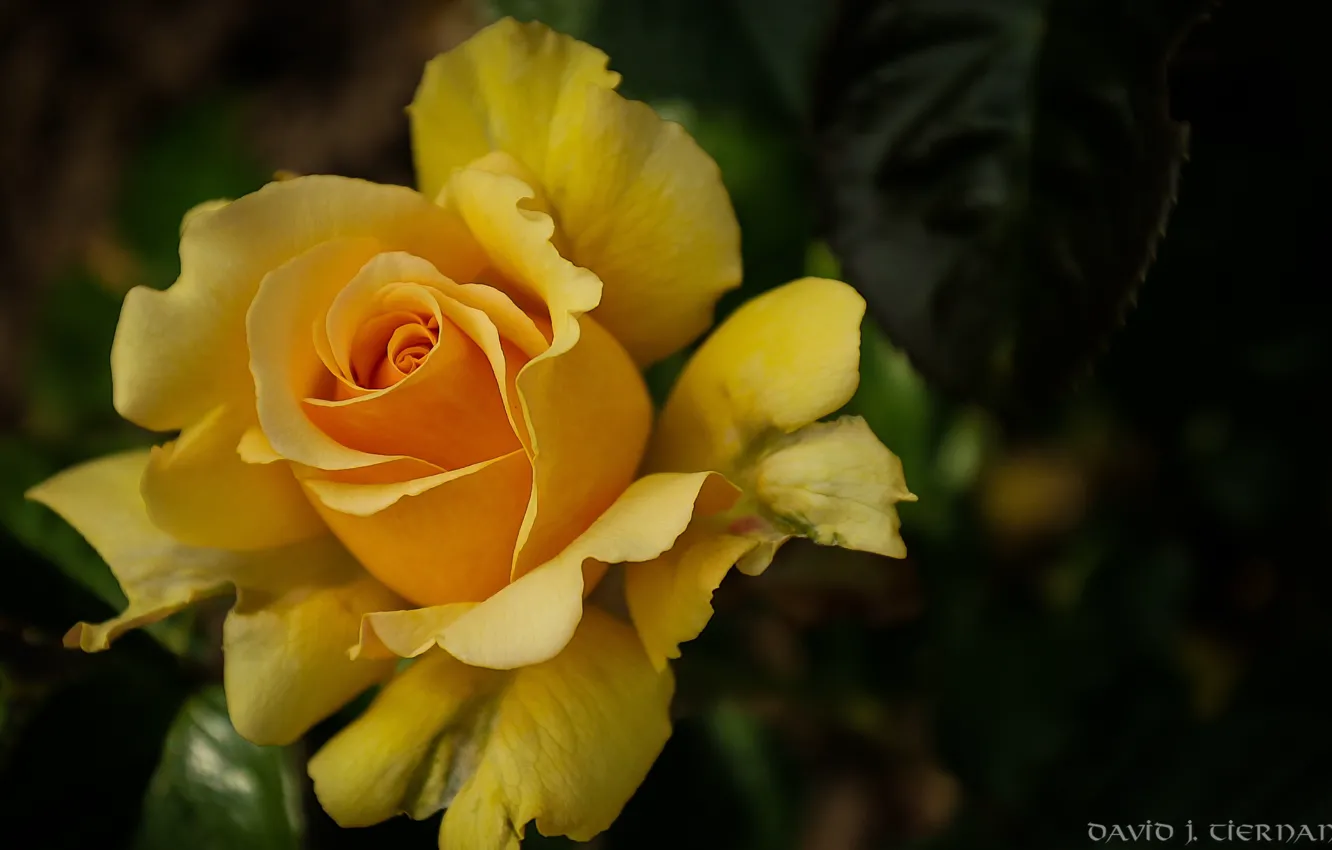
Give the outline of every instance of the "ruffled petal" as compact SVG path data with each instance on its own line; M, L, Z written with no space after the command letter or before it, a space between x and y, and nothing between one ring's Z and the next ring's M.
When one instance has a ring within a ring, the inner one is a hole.
M153 525L149 518L138 487L149 462L149 451L137 450L100 458L64 471L30 490L26 496L51 508L80 532L105 560L125 592L129 605L119 616L101 624L78 623L65 637L65 645L91 651L103 650L122 633L157 621L200 599L226 593L237 575L252 562L253 554L184 546Z
M147 451L134 451L102 458L67 470L30 491L27 496L52 508L83 534L109 565L129 600L123 614L102 624L79 623L65 636L65 645L100 652L124 632L162 619L198 600L237 589L238 602L224 624L224 675L233 722L239 732L257 743L289 743L362 690L392 673L392 662L350 659L347 649L356 643L362 614L403 603L364 572L336 541L326 536L267 550L235 552L182 545L150 522L138 484L150 459Z
M565 550L475 607L442 606L414 611L368 614L362 647L374 655L382 648L407 657L421 654L436 644L467 664L498 669L508 669L543 662L559 653L574 632L584 611L585 571L606 565L650 560L669 550L695 516L708 516L730 508L738 492L718 474L657 474L635 481L611 507Z
M521 24L505 18L429 64L410 111L417 169L423 192L434 197L454 169L468 165L498 151L517 160L519 177L529 174L539 189L532 201L551 212L559 226L558 245L575 263L593 270L607 285L596 316L642 366L682 348L709 326L718 296L740 283L739 229L717 166L679 125L661 120L647 105L624 99L613 91L620 75L606 70L607 57L601 51L535 23Z
M808 278L779 287L744 304L708 338L685 367L660 416L645 466L650 470L719 470L744 488L744 497L723 523L696 523L670 553L625 571L629 611L656 666L678 656L680 643L697 637L712 615L711 595L732 566L752 576L765 570L780 547L793 537L896 557L905 557L895 504L915 499L906 488L900 463L860 418L848 417L829 423L817 422L849 401L858 384L860 327L865 302L851 287L836 281Z
M602 302L593 314L624 346L640 366L647 366L687 346L713 324L715 305L723 294L739 285L742 274L739 227L717 165L677 123L664 121L648 106L604 90L590 90L583 113L561 115L551 132L550 164L541 181L559 222L561 247L573 261L596 272L604 284Z
M184 430L178 439L153 450L141 481L141 493L151 522L178 542L189 546L237 550L252 550L281 546L327 533L327 528L313 509L287 463L251 464L241 459L238 449L243 435L253 421L253 414L239 414L232 408L220 407Z
M441 199L445 207L458 213L487 255L489 267L483 277L508 291L515 301L546 310L554 337L548 356L557 356L578 341L576 317L596 307L602 297L602 283L595 274L568 261L551 243L556 228L550 215L527 208L536 193L530 185L512 175L466 167L452 173Z
M517 850L527 823L534 821L543 835L565 835L584 842L608 827L642 780L670 734L668 708L673 689L670 673L653 669L631 628L592 608L562 653L540 664L503 674L468 666L441 652L431 652L393 680L364 714L336 736L311 760L309 768L320 803L343 826L370 825L400 812L422 819L444 808L439 846L487 850Z
M518 375L517 385L534 471L534 485L513 565L514 579L556 555L614 501L633 479L650 429L651 405L643 380L632 361L611 335L582 313L596 306L602 285L594 275L563 258L550 242L553 226L549 216L522 208L521 203L534 195L530 187L512 176L471 169L455 172L448 184L444 201L457 209L493 260L497 285L507 286L517 298L527 297L546 307L553 336L549 349L531 360Z
M246 314L265 275L316 246L343 238L374 237L385 251L402 250L427 259L453 279L471 280L484 262L456 218L411 189L331 176L311 176L276 182L228 204L199 208L185 219L181 241L181 275L177 282L165 292L139 286L126 296L111 355L116 409L129 420L156 431L183 428L222 404L248 404L254 395L246 339Z
M711 600L714 592L732 567L759 544L754 538L734 535L699 524L685 533L670 551L651 561L632 565L625 571L625 593L630 614L652 662L657 669L665 669L668 660L680 657L679 644L697 638L713 615Z
M620 74L607 70L608 57L602 51L536 23L521 24L508 17L478 32L464 43L429 62L409 111L418 184L425 195L435 198L454 171L498 149L512 155L539 175L545 170L552 123L560 113L579 112L590 89L613 89L620 82Z
M718 470L731 475L738 459L764 437L793 431L835 411L849 401L858 384L860 327L865 301L848 284L808 277L762 294L740 307L708 337L683 370L659 418L646 463L648 470Z
M895 504L917 499L906 487L901 461L885 447L861 417L843 417L835 421L814 423L775 441L757 462L754 491L762 511L782 530L818 543L899 558L907 556Z
M624 575L628 609L654 665L660 667L680 655L679 644L697 638L712 616L711 596L733 565L751 576L764 571L782 544L793 537L805 537L816 543L900 558L907 556L895 504L917 498L907 490L900 460L884 447L861 417L844 417L832 422L816 422L762 445L745 476L753 482L753 492L722 522L706 518L696 519L672 549L652 561L629 566Z
M400 607L404 602L360 568L345 550L329 537L308 546L303 555L311 562L318 562L321 567L309 582L273 589L241 589L223 628L224 681L230 717L239 734L258 744L287 745L370 686L387 679L395 669L392 661L350 658L347 651L357 642L361 617L369 612Z

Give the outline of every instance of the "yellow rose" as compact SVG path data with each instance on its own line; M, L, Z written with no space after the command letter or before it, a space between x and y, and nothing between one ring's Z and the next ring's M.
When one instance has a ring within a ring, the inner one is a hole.
M131 421L180 436L158 448L101 459L58 475L29 494L66 517L108 561L130 600L121 617L71 630L66 642L90 651L208 595L237 591L224 631L226 695L235 728L257 743L288 743L371 685L388 681L370 708L310 761L318 799L340 824L370 824L402 812L421 818L442 810L441 847L514 848L530 820L544 833L587 839L609 826L669 736L670 658L708 622L712 592L732 565L756 574L791 535L902 557L894 503L908 498L898 462L857 418L821 423L856 390L862 299L843 283L808 278L770 292L739 309L692 357L656 424L639 369L685 346L708 328L717 298L740 281L738 229L716 167L680 127L619 96L602 52L541 27L504 20L430 63L410 112L421 191L329 176L300 177L190 212L181 230L182 277L166 292L138 288L127 295L112 352L116 409ZM629 624L583 601L610 566L624 564Z

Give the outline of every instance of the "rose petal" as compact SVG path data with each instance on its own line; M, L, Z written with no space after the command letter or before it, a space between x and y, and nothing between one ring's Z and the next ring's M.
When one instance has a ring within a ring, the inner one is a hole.
M425 196L436 197L454 171L497 149L510 153L540 175L545 167L552 121L561 110L577 110L587 91L595 88L612 89L620 82L620 74L605 69L609 58L599 49L554 32L539 23L523 24L506 18L476 33L462 45L433 59L426 67L420 86L409 109L418 182Z
M122 615L102 624L79 623L66 635L65 644L89 651L104 650L121 633L159 620L204 597L225 594L236 586L239 600L224 625L225 677L233 723L241 734L258 743L288 744L359 692L392 672L391 662L349 659L346 648L356 641L362 613L403 604L365 573L337 542L327 535L284 547L240 553L182 545L150 522L138 485L149 460L147 451L135 451L101 458L65 471L30 491L27 496L52 508L80 531L110 566L130 602Z
M283 745L289 744L371 685L385 680L393 673L393 664L371 659L350 659L347 650L357 639L362 614L400 606L403 601L358 567L342 547L332 543L309 555L325 559L319 583L300 584L276 593L242 589L223 629L224 681L229 713L236 730L254 743Z
M326 473L306 481L320 516L369 571L401 595L423 606L485 599L508 583L514 549L531 492L531 467L525 453L518 450L502 458L462 470L456 474L379 484L342 485L324 482ZM416 484L426 488L413 493Z
M864 299L849 286L837 281L806 278L764 293L741 306L707 338L682 371L659 418L645 465L652 470L715 470L730 473L738 457L752 447L756 439L770 432L787 433L840 409L853 396L859 380L859 326L864 313Z
M907 489L901 462L880 441L862 418L847 416L832 422L815 422L775 441L757 462L754 490L760 504L781 527L822 545L831 545L898 558L906 557L906 546L899 532L900 524L895 504L916 499Z
M607 57L601 51L535 23L519 24L507 18L485 29L459 47L430 62L410 110L415 156L422 190L433 198L454 171L499 150L519 163L518 175L531 174L542 204L548 204L561 228L556 242L572 261L593 271L607 284L596 317L643 366L685 346L710 326L717 297L740 283L739 229L716 163L676 124L662 120L645 104L629 101L613 92L620 75L606 70Z
M434 642L467 664L503 670L540 662L557 654L572 635L583 613L584 571L591 565L647 561L668 550L694 517L713 514L730 506L738 492L718 474L656 474L636 481L616 502L564 551L478 605L465 609L454 606L441 606L410 612L383 612L366 615L366 630L386 649L408 657L425 652ZM369 643L363 633L363 649Z
M521 445L514 429L517 414L509 408L507 388L527 359L515 345L504 345L489 315L454 299L447 293L463 291L422 259L399 253L380 254L365 265L335 299L327 314L328 351L349 380L357 331L379 315L427 311L438 329L438 342L415 370L385 389L358 391L343 399L308 398L303 406L306 417L326 436L340 445L383 457L413 457L446 469L458 469L509 453Z
M237 448L253 417L222 406L184 430L178 439L152 451L141 482L142 495L153 524L181 543L197 547L244 550L276 547L328 533L325 525L312 508L287 463L259 465L244 462Z
M318 468L337 469L364 467L394 459L343 445L322 431L308 416L300 400L317 394L331 379L314 346L310 330L317 316L322 316L335 297L379 252L379 242L370 238L333 240L319 245L265 275L246 317L250 367L257 395L258 418L263 431L273 449L291 461Z
M319 803L343 826L371 825L401 812L423 819L447 806L440 833L440 846L487 850L517 850L526 824L534 819L540 833L587 840L608 827L645 776L671 732L667 711L674 686L669 671L659 673L650 665L632 629L593 608L563 652L545 663L504 674L467 666L440 652L430 653L392 681L362 716L337 735L309 763Z
M177 282L164 292L140 286L127 294L111 355L116 409L125 417L145 427L161 431L183 428L222 404L247 402L253 395L245 328L246 314L265 274L328 240L369 236L380 240L382 250L402 250L430 259L446 276L470 281L484 262L455 217L411 189L337 177L310 176L274 183L225 205L209 205L186 217L180 247L182 272Z
M517 388L529 424L535 479L533 497L513 566L513 577L518 578L559 552L612 504L632 481L646 446L652 409L640 374L613 338L588 317L581 318L581 334L576 346L559 356L533 359L517 376Z
M668 552L653 560L628 567L625 572L625 592L630 614L652 662L657 669L665 669L668 659L680 657L679 644L698 637L714 613L710 599L731 567L756 546L758 541L707 528L705 523L695 523Z
M516 291L547 304L554 339L547 350L531 360L517 376L517 387L530 437L526 443L533 456L535 487L514 562L515 579L556 554L605 510L633 479L650 426L651 406L643 380L629 357L609 333L579 313L595 306L600 286L595 276L563 259L549 242L553 227L548 216L521 208L522 201L532 195L531 188L511 176L464 168L454 173L445 193L446 202L457 209L492 258L497 274Z
M129 605L119 616L101 624L78 623L65 637L65 645L91 651L105 650L119 634L160 620L202 598L227 593L237 574L251 562L252 554L183 546L151 523L138 488L150 459L148 450L137 450L104 457L70 468L31 489L25 496L52 509L80 532L108 564L125 593Z

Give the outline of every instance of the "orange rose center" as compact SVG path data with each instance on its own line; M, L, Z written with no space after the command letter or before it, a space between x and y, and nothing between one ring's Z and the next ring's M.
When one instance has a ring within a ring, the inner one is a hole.
M348 287L315 327L317 349L325 339L323 359L328 374L323 387L305 401L306 415L327 435L346 446L374 454L407 456L445 470L458 469L512 452L521 445L508 420L501 388L489 357L473 337L477 328L465 328L469 310L431 285L402 282L379 283L372 278L362 288ZM523 362L509 364L516 371Z
M439 319L434 315L402 311L395 311L375 317L360 327L354 339L350 353L351 379L358 387L369 390L379 390L391 387L419 368L436 349L440 349L439 356L449 360L464 360L473 344L453 323L445 319L442 327ZM341 394L345 397L351 394L346 387Z

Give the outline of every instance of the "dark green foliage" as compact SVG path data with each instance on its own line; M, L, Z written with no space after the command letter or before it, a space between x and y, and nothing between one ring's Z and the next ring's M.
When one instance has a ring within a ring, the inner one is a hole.
M241 847L254 850L292 850L303 846L304 818L302 804L303 768L298 752L278 747L260 747L242 739L231 726L221 688L211 687L192 696L185 702L167 734L161 760L147 788L138 836L134 845L137 850L176 850L183 836L192 836L191 846L203 850L228 850Z
M1080 372L1120 316L1146 271L1174 197L1188 134L1168 113L1167 60L1206 4L1200 0L1161 2L1108 0L851 0L844 4L821 69L815 126L829 237L851 282L864 293L891 338L926 376L958 395L1004 407L1049 399Z

